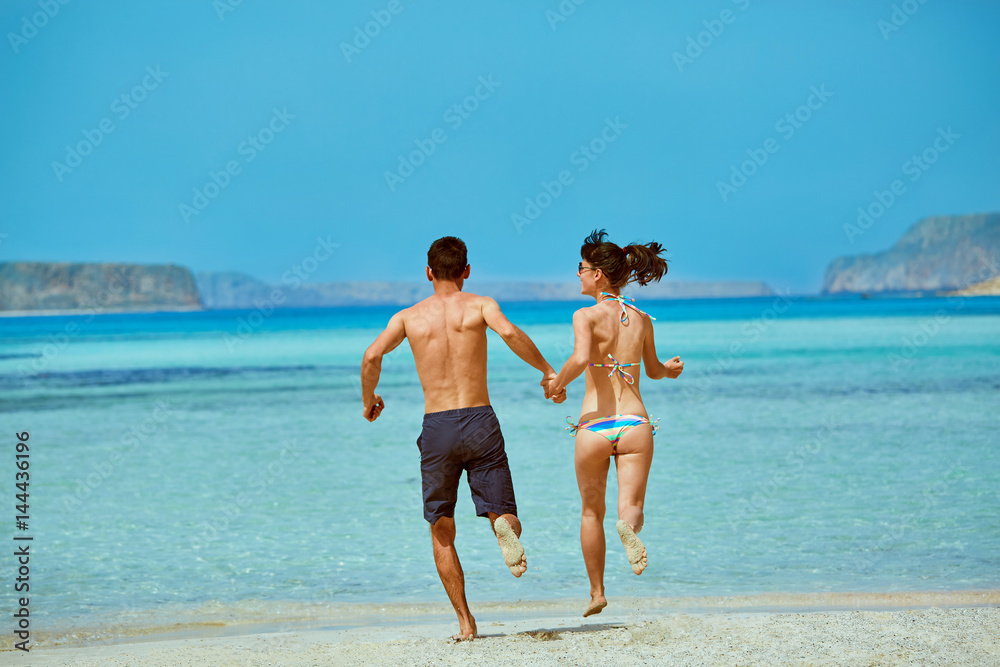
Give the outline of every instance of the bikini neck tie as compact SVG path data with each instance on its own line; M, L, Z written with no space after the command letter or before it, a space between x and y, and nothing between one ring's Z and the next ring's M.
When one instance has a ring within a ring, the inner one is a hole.
M614 364L602 364L603 367L610 367L611 369L608 375L609 378L613 376L615 372L619 373L624 381L630 385L634 384L634 380L633 376L624 370L624 366L628 366L633 364L622 365L610 354L607 356L612 360Z
M656 319L638 308L634 304L634 298L621 295L616 295L605 292L601 292L602 300L615 300L620 304L622 311L620 318L621 324L628 324L628 314L625 306L627 306L635 310L641 314L649 316L652 321Z

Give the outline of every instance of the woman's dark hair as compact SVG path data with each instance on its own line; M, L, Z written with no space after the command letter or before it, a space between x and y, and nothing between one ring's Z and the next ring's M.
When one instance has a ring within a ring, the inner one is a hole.
M455 280L461 277L467 264L467 249L465 243L457 237L447 236L436 240L431 245L427 254L427 262L435 278L439 280Z
M636 282L641 286L660 280L668 271L667 260L658 256L666 250L656 241L644 245L631 243L623 248L607 240L607 233L604 229L593 231L585 240L581 248L581 257L594 267L600 269L609 280L612 287L620 288L631 282Z

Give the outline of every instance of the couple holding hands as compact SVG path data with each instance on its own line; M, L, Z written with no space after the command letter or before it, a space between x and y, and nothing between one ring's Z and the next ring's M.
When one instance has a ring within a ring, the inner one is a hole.
M566 385L585 373L586 390L578 423L569 422L576 441L575 466L582 503L581 544L591 587L591 600L583 616L599 613L608 603L604 595L605 538L603 526L607 477L612 456L616 462L619 488L617 529L634 573L641 574L647 563L647 553L637 534L643 525L643 503L652 457L655 426L649 419L639 392L640 359L649 379L678 378L684 367L678 356L661 363L657 357L651 318L619 293L626 284L658 281L668 270L659 243L620 247L606 240L604 230L592 233L583 243L578 271L582 292L597 302L573 313L574 350L557 374L527 335L507 320L494 299L461 291L470 271L465 243L454 237L440 238L429 247L426 274L434 287L434 295L395 314L363 356L361 375L365 419L375 421L385 406L380 396L374 393L380 376L382 357L408 338L425 399L425 414L419 439L425 520L430 523L436 568L459 620L460 632L454 639L473 639L477 628L465 597L464 575L455 548L454 510L461 473L466 471L477 515L489 517L506 563L516 578L527 570L511 477L499 424L490 404L487 388L487 327L496 332L517 356L543 373L545 396L560 404L566 397Z

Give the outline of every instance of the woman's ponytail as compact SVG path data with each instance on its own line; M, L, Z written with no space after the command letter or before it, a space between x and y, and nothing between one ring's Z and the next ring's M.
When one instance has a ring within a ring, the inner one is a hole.
M668 261L658 256L665 251L661 244L653 242L643 245L637 244L626 245L623 249L625 253L629 272L631 276L631 281L637 282L641 287L650 283L659 281L668 271Z
M607 232L603 230L596 230L586 238L581 248L581 258L589 262L593 267L601 269L613 288L620 288L631 282L637 282L643 286L651 282L659 281L667 272L667 261L659 256L665 250L659 243L653 242L644 245L630 244L622 248L607 240Z

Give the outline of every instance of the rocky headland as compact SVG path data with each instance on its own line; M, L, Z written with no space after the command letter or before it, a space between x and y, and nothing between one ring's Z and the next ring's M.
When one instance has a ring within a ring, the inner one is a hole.
M166 311L201 310L202 304L193 275L188 269L173 265L144 265L111 263L89 264L83 263L8 262L0 264L0 311Z
M877 254L837 257L827 268L822 291L827 294L896 292L901 293L949 291L963 289L989 280L1000 274L1000 213L929 217L914 224L891 249Z

